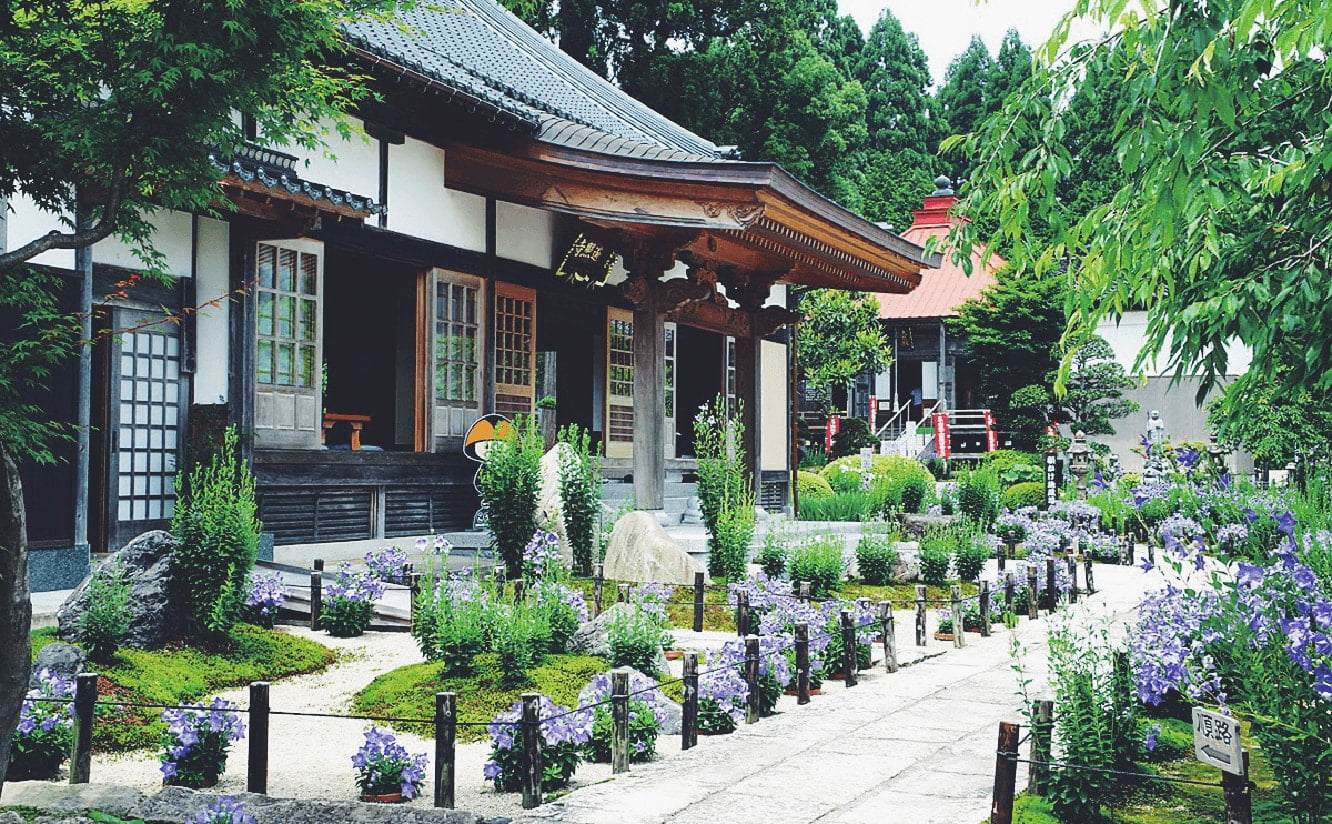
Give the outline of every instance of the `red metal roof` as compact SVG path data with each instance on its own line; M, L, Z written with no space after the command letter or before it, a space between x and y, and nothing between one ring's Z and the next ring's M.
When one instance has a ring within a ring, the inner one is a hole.
M876 294L882 319L938 318L956 315L958 307L996 282L995 271L1006 262L997 255L987 255L982 247L974 250L971 256L973 267L971 276L951 260L950 251L946 247L939 268L923 268L921 284L908 294ZM914 211L912 226L900 236L923 247L931 237L943 237L962 218L950 213L958 198L954 194L926 196L922 209Z

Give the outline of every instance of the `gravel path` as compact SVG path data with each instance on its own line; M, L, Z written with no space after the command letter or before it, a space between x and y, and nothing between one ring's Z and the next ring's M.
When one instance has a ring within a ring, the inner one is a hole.
M270 728L269 794L282 797L353 800L357 794L350 758L359 747L370 722L273 715ZM272 684L269 701L273 710L350 713L353 696L380 674L395 668L424 661L409 633L368 633L356 638L340 639L299 627L280 628L339 650L341 660L323 672L286 679ZM479 742L457 745L457 808L488 817L517 815L521 810L521 794L496 792L482 777L482 768L490 753L489 743ZM131 786L148 792L160 787L161 778L156 753L143 753L126 756L94 756L91 782ZM248 763L246 739L234 744L216 791L225 793L244 791ZM582 764L575 775L574 789L609 778L610 765ZM406 733L398 733L398 739L411 753L424 752L433 755L434 742ZM420 797L411 804L430 806L434 795L430 769ZM221 692L222 696L243 706L248 704L248 689Z

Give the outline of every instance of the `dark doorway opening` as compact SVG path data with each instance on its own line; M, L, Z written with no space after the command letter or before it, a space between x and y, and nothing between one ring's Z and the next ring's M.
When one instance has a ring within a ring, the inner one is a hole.
M680 458L694 457L694 439L693 422L700 408L722 392L724 337L718 334L680 325L677 331L676 402L676 453Z

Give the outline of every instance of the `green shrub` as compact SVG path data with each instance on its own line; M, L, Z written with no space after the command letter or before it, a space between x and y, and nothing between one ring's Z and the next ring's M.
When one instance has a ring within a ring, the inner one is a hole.
M655 746L660 728L652 707L645 702L631 699L628 703L629 715L629 727L628 736L630 760L634 762L649 762L655 754ZM591 740L584 746L587 760L598 763L608 763L613 759L611 753L613 726L611 707L602 704L594 709Z
M745 577L748 549L755 523L755 503L752 477L746 468L743 450L744 428L740 403L735 401L734 409L728 408L727 399L719 395L700 411L694 422L699 504L709 536L709 573L715 578L736 579Z
M1008 449L1000 449L987 453L984 457L984 465L997 473L1001 473L1016 466L1027 464L1035 465L1039 467L1043 464L1041 457L1035 453L1020 450Z
M1044 482L1027 482L1013 485L1003 492L1001 498L1001 504L1004 509L1013 510L1028 506L1039 506L1044 503L1046 492Z
M957 485L957 504L961 514L968 519L987 528L992 524L999 513L1000 503L997 483L990 472L974 471L966 474Z
M952 542L939 538L927 539L923 541L918 556L921 578L927 585L941 585L947 581L952 552Z
M525 686L530 683L529 669L543 657L545 644L535 624L534 617L525 609L520 606L497 611L498 620L491 646L499 673L499 685L506 690Z
M893 455L876 455L871 456L869 487L873 488L882 482L887 487L880 497L902 498L901 493L888 490L900 490L909 479L922 480L927 488L933 483L934 477L918 461ZM843 457L827 465L820 473L830 484L834 491L860 490L864 487L860 470L861 462L859 455Z
M505 563L507 576L511 580L518 580L523 574L522 553L539 526L536 520L541 473L540 465L544 449L544 439L534 419L528 416L518 416L504 437L490 443L476 479L476 485L487 514L488 523L498 555Z
M977 582L986 563L993 553L984 534L976 534L958 542L954 555L954 562L959 580L970 582Z
M630 667L650 676L657 672L661 649L671 641L670 635L663 630L655 617L644 610L633 607L628 611L613 617L607 624L609 650L613 667Z
M880 440L872 433L870 426L865 420L858 418L841 418L839 432L832 438L832 457L837 458L853 455L858 456L860 449L866 448L878 449Z
M827 453L820 447L813 447L803 444L800 450L799 467L800 470L819 470L828 463L829 457Z
M584 575L591 571L596 543L597 518L601 507L601 445L591 445L590 434L574 423L559 430L558 440L564 446L559 455L559 485L562 515L575 569Z
M435 628L433 643L434 659L443 662L445 675L465 675L473 670L475 656L486 649L485 602L479 598L455 598L444 599Z
M932 488L933 482L921 478L913 477L905 480L901 487L900 499L903 509L910 513L919 513L923 511L924 504Z
M815 472L802 470L797 473L797 490L799 499L802 504L807 500L814 497L829 496L834 494L831 486L823 476Z
M1153 735L1155 746L1148 750L1144 748L1148 760L1154 762L1165 762L1193 756L1193 731L1191 723L1174 718L1162 718L1157 720L1139 719L1139 739L1145 742L1149 734Z
M174 575L188 608L190 634L212 647L227 645L244 609L249 577L256 558L261 525L256 516L255 482L247 463L238 454L238 436L234 427L227 427L221 451L188 473L177 476L177 500L171 528L179 544L174 557Z
M763 545L756 559L765 574L770 578L779 578L785 575L789 552L786 543L786 537L781 530L771 526L765 536Z
M880 509L871 493L860 491L835 493L831 496L802 499L800 503L799 516L801 520L814 521L862 521L880 513Z
M892 541L885 536L863 535L856 548L857 566L863 583L874 585L885 585L891 582L899 557Z
M812 595L818 597L827 596L835 593L840 583L844 569L843 548L842 538L832 535L795 547L791 552L789 562L790 577L794 581L809 582Z
M91 660L98 663L109 663L129 629L129 610L130 588L125 572L118 559L102 562L90 579L87 591L88 600L87 607L79 619L78 628L80 642Z

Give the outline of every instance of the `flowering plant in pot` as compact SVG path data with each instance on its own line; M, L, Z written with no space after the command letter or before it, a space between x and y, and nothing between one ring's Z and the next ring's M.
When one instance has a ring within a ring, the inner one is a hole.
M256 571L250 575L245 603L245 617L251 623L266 628L272 628L279 612L286 600L286 590L281 573L264 574Z
M410 755L392 733L380 731L374 726L364 733L365 741L358 751L353 755L351 761L357 772L356 782L363 801L397 802L413 798L418 794L423 781L427 764L427 755L423 754Z
M163 710L161 720L168 725L163 738L163 752L160 756L163 783L198 788L214 785L224 769L230 744L244 737L244 724L241 719L238 705L216 696L209 706L197 704Z
M48 668L39 672L39 685L28 692L21 706L19 723L13 738L11 758L6 776L7 780L40 780L54 777L69 750L72 731L72 704L67 702L74 695L74 684Z
M592 711L571 711L568 707L557 705L543 694L539 700L539 730L542 740L542 789L547 790L567 785L579 762L583 749L592 737ZM494 781L496 792L513 792L521 789L522 773L520 762L526 732L522 725L522 702L515 702L508 711L495 716L487 728L492 744L492 754L483 769L484 779Z
M331 635L338 637L351 637L363 634L369 626L374 616L374 604L386 592L386 585L371 573L356 573L348 562L339 566L339 577L325 587L327 598L321 617L321 625Z

